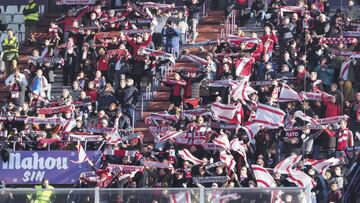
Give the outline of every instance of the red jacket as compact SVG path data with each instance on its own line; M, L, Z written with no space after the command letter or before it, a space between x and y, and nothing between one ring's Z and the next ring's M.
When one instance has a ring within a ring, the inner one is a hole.
M138 54L138 50L141 48L145 48L151 43L152 39L152 35L151 34L147 41L143 42L144 43L139 44L133 41L126 35L125 35L127 42L133 49L133 56L137 56Z
M341 108L339 104L329 102L325 104L326 108L325 117L332 117L341 115Z

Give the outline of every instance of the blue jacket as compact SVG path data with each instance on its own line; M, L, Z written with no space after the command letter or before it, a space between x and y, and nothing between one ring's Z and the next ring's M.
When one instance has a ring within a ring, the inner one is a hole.
M180 43L180 39L181 31L178 29L176 29L169 27L162 29L162 36L165 37L165 47L166 49L171 48L178 48Z
M332 67L328 66L325 69L321 69L320 66L316 66L318 67L315 67L314 71L318 73L318 79L322 81L322 83L328 86L330 86L333 81L333 79L334 69Z

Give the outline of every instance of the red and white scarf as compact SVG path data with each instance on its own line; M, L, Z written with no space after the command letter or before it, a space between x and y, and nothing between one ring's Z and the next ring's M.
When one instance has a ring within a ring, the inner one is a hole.
M321 38L320 39L320 44L355 44L357 43L357 39L355 38L348 38L338 37L340 38L334 37L323 37Z
M291 12L300 13L304 12L304 7L300 6L281 6L280 8L282 12Z
M174 167L169 163L166 163L154 161L146 161L146 159L143 163L143 166L148 167L161 168L165 169L172 168Z
M203 66L207 66L208 65L208 61L195 55L189 54L185 54L181 56L181 58L185 58L189 60L190 61Z

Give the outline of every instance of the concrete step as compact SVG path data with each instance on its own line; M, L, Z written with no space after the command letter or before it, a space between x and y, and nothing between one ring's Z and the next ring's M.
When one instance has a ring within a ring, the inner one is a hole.
M169 106L170 106L170 102L168 101L153 101L149 102L149 103L147 107L147 111L164 111L168 110Z

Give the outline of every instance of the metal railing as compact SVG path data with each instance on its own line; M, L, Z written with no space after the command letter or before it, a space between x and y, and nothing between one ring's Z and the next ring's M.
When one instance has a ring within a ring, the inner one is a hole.
M80 142L84 143L84 150L87 151L88 144L91 143L99 143L99 147L96 148L99 149L100 149L103 144L107 142L102 140L96 141L85 140L73 141L67 141L59 140L58 142L50 143L48 143L46 147L47 151L51 151L52 150L51 148L56 144L61 143L70 144L74 144L74 148L64 149L60 149L63 150L76 150L76 148L75 147L78 142ZM16 148L20 147L16 144L35 144L33 145L41 144L40 142L34 141L0 141L0 146L6 146L4 145L11 146L10 149L11 147L12 151L22 150ZM40 148L43 149L45 148Z
M125 202L130 199L133 202L151 202L155 201L160 202L181 202L204 203L219 202L232 200L236 200L240 202L245 200L259 202L271 202L271 200L278 200L278 202L283 202L287 199L291 198L293 203L298 203L307 202L310 197L310 193L307 193L304 188L292 188L287 188L186 188L105 188L82 188L60 189L46 190L48 191L52 191L51 198L53 203L63 203L78 202L81 200L87 200L94 203L105 202L112 202L121 199ZM39 190L27 188L17 188L15 189L6 189L0 190L1 194L11 193L15 202L25 202L26 199L36 200L36 193L45 190Z
M225 21L225 33L226 35L233 34L234 34L236 25L236 15L237 11L236 10L232 10L229 16ZM221 33L222 35L224 34L222 33Z

